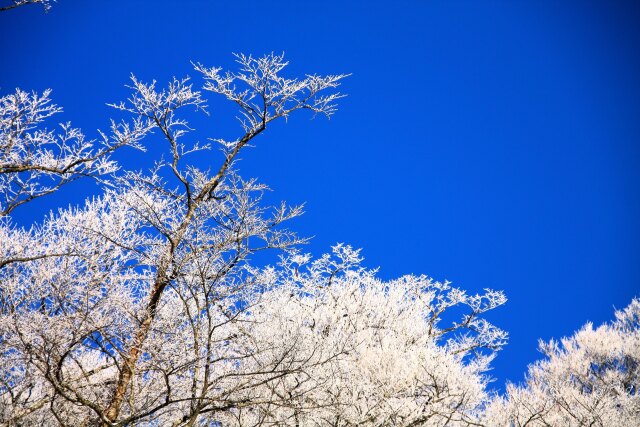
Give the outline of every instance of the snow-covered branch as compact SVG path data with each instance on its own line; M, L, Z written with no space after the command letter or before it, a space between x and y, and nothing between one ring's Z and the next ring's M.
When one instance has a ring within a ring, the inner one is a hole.
M38 4L43 6L45 12L47 12L51 9L52 5L57 0L13 0L8 4L0 3L0 12L10 10L22 6L33 4Z
M503 398L497 397L489 408L485 417L488 425L503 426L519 425L538 426L640 426L640 318L640 300L634 299L629 306L616 312L614 321L595 328L589 322L573 335L558 341L540 342L540 349L545 358L530 366L525 383L519 386L510 383L507 388L507 395Z
M17 207L34 199L53 193L64 185L86 176L98 177L115 172L119 166L108 156L119 147L128 146L139 148L139 142L148 131L148 127L143 121L135 120L131 124L111 122L111 128L108 134L103 132L99 141L87 139L83 132L69 123L60 124L58 133L44 127L46 120L61 112L61 108L51 102L49 89L40 94L34 92L30 93L17 89L15 93L0 97L0 217L9 214Z

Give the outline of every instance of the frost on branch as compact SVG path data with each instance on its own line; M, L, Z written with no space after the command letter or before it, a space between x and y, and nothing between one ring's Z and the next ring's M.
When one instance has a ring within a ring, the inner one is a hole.
M140 121L135 121L130 125L111 122L111 135L101 133L101 141L88 140L81 130L73 127L68 123L60 124L58 132L46 129L43 125L47 119L61 112L61 108L51 103L49 90L44 91L41 95L35 92L30 93L17 89L15 93L0 98L0 217L9 214L17 207L36 198L52 193L64 185L85 176L100 176L114 172L117 168L116 163L109 159L109 155L116 149L126 145L137 147L139 141L147 131L146 125Z
M57 0L11 0L8 5L4 0L0 5L0 12L31 4L39 4L43 7L45 12L47 12L51 9L52 5Z
M287 78L281 75L281 71L288 65L283 55L270 54L259 58L240 54L235 56L240 67L238 72L223 72L221 68L214 67L208 68L200 64L195 65L196 70L202 73L206 81L205 90L222 95L240 107L240 121L246 133L259 132L268 123L280 117L287 118L294 110L305 109L330 117L336 110L336 101L344 96L337 92L326 94L320 94L327 90L335 89L346 75L330 75L326 76L308 75L303 79ZM232 149L241 141L221 141L228 149Z
M4 208L7 212L22 203L51 192L79 176L111 173L104 194L81 207L58 211L29 229L15 227L6 215L0 224L0 341L0 423L36 425L195 425L203 419L245 406L247 392L281 378L284 373L245 369L245 362L264 351L248 331L250 309L265 290L249 261L260 251L285 250L304 241L281 224L301 214L301 207L265 206L261 196L268 188L254 180L241 178L234 169L240 150L261 133L269 122L304 108L329 114L334 110L331 96L317 93L336 87L338 78L308 78L303 85L294 80L283 80L271 73L267 81L280 83L280 96L269 95L263 86L263 115L257 127L244 127L233 143L225 144L222 160L211 155L211 169L201 170L192 163L189 154L210 148L197 142L187 119L189 113L206 111L204 99L187 79L174 79L164 88L132 78L130 99L112 106L130 115L129 124L115 125L110 138L105 135L99 146L69 126L70 139L42 129L43 121L60 111L50 103L47 92L41 96L22 92L3 98L3 191L11 205ZM105 156L124 143L142 148L141 137L152 133L165 152L150 171L121 171ZM274 59L267 56L254 71L261 74L270 70Z
M422 276L407 276L387 282L377 279L374 272L360 266L359 252L339 244L332 253L311 262L310 257L297 254L283 259L280 268L264 270L259 277L272 284L261 294L247 314L244 330L257 350L252 358L240 363L241 369L269 374L252 378L262 386L249 388L245 396L247 404L213 418L224 425L359 426L467 425L474 422L487 398L485 391L487 363L504 342L506 334L494 327L475 327L479 314L505 302L504 296L496 291L470 297L458 289ZM442 317L455 307L466 310L464 321L452 325L443 325ZM263 381L276 372L282 376L272 381Z
M45 122L61 110L44 94L19 91L0 100L0 425L197 426L393 426L638 425L638 388L640 303L636 300L610 324L594 329L589 324L572 337L540 346L547 358L532 366L524 386L509 386L506 397L492 397L487 390L489 364L508 336L486 320L485 313L505 303L503 292L487 290L477 296L425 276L407 276L385 282L362 266L360 252L342 244L316 260L295 250L295 246L306 241L282 226L302 213L302 206L264 205L265 184L238 176L236 165L240 151L277 118L289 119L299 109L330 116L340 95L334 91L343 75L286 78L281 75L287 62L278 54L257 58L238 55L239 71L227 71L195 65L205 78L204 91L196 90L188 78L171 80L166 87L132 78L130 99L112 106L131 116L94 141L66 123L58 133L44 128ZM9 213L19 205L52 192L81 176L110 176L102 195L75 207L57 211L29 228L16 227ZM242 127L235 139L208 138L222 144L223 154L217 163L209 145L199 143L187 117L195 112L207 113L206 93L220 94L239 108ZM152 135L162 154L149 171L119 170L109 155L124 144L143 149L143 137ZM279 265L263 268L254 264L260 252L276 249L282 256ZM194 151L212 164L202 169L192 162Z
M640 326L640 300L634 299L628 307L615 313L615 321L595 328L589 323L570 337L558 341L540 342L540 349L546 357L530 366L525 384L521 386L508 385L506 398L496 398L486 416L488 425L503 426L519 425L542 426L640 426Z

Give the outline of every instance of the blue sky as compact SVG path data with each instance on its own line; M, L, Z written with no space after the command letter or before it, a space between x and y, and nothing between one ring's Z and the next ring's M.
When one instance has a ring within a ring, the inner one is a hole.
M288 73L352 73L341 89L348 94L331 121L302 115L270 128L240 164L243 175L257 177L274 188L273 198L306 204L306 214L291 226L302 234L315 237L306 250L318 255L338 241L362 247L367 265L380 267L380 276L388 279L406 273L424 273L472 291L488 287L505 290L510 302L489 317L510 333L510 342L494 362L497 388L506 380L521 381L526 365L539 357L536 340L567 335L589 320L600 324L640 293L640 40L640 4L632 2L559 1L229 2L210 1L60 0L46 16L38 6L0 13L0 43L3 52L0 70L0 91L52 88L55 101L66 109L60 120L70 120L92 136L115 115L104 103L125 99L128 75L165 82L172 76L195 75L189 61L231 67L233 51L256 55L284 51L291 62ZM85 183L15 211L17 221L27 224L57 206L78 202L95 187ZM236 129L223 104L213 103L210 118L196 118L194 125L207 136L233 135ZM136 167L138 155L130 151L119 155L124 164Z

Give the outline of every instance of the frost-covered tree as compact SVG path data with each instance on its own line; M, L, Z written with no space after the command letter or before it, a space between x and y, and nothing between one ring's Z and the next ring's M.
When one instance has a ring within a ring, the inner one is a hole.
M628 307L615 313L615 321L595 328L589 323L573 335L560 341L541 342L540 348L546 358L530 366L525 384L521 386L508 385L506 397L495 400L488 410L486 416L487 425L506 426L640 426L640 300L634 299Z
M223 425L252 426L265 425L298 426L417 426L474 425L487 399L485 373L495 351L504 344L507 335L483 319L481 314L505 303L503 293L487 290L483 295L469 295L447 283L436 282L424 276L406 276L392 281L381 281L375 277L375 272L361 267L359 253L347 246L337 245L332 253L313 261L307 256L297 255L283 259L279 267L262 271L263 282L272 283L248 314L246 330L262 351L247 361L249 371L287 372L282 377L250 389L246 404L226 412L217 418ZM454 312L463 317L457 322L451 321ZM449 316L448 324L442 318Z
M111 105L126 117L92 139L66 122L51 130L51 122L62 110L50 100L50 92L16 92L0 97L0 426L325 426L330 427L441 426L640 426L639 374L640 370L640 300L616 314L616 321L595 329L589 324L570 338L540 345L547 358L531 366L524 386L509 385L504 398L487 391L489 365L508 335L488 322L483 315L507 301L502 292L487 290L477 296L425 276L407 276L385 282L376 277L376 271L364 268L358 251L342 244L317 260L300 253L297 245L306 242L283 225L303 212L300 206L267 206L262 198L266 185L237 175L238 156L276 120L289 118L300 109L331 117L341 95L335 91L344 75L284 77L286 62L281 54L256 58L238 54L239 71L230 72L195 64L205 84L197 91L188 78L172 80L163 90L132 77L130 99ZM28 227L15 226L13 215L24 205L83 177L97 178L101 193L76 206L56 211ZM207 93L221 96L237 106L241 129L237 138L210 138L203 144L188 122L189 114L207 114ZM145 152L151 144L160 145L148 153L161 153L150 170L122 170L115 160L124 146ZM262 251L277 251L280 257L276 266L265 266L254 260ZM3 10L34 3L50 8L48 0L15 0Z
M500 292L472 295L425 277L408 276L386 283L375 278L375 272L361 268L358 252L340 244L331 255L313 261L292 249L304 241L281 225L301 213L301 207L265 207L260 198L266 186L236 175L237 155L273 121L303 109L330 117L341 94L333 92L343 75L292 79L281 76L287 62L278 54L257 58L238 55L240 70L235 72L195 65L205 80L204 90L225 97L239 107L242 132L238 138L213 140L224 152L214 171L199 169L191 159L216 158L209 144L199 144L184 116L206 110L205 96L186 79L174 79L164 90L132 78L130 99L112 106L131 116L129 123L112 124L112 136L89 142L78 131L72 139L41 129L43 121L59 111L47 97L20 91L3 98L4 124L0 129L4 146L2 191L6 208L0 226L0 419L6 425L333 425L467 425L476 421L487 401L485 372L495 351L502 346L507 335L484 320L481 314L505 302ZM102 175L103 194L77 207L59 210L29 229L12 225L14 208L84 175ZM126 144L143 150L151 143L163 144L164 155L149 172L120 170L108 155ZM253 254L273 249L282 251L279 265L265 268L249 263ZM457 323L451 323L452 314L463 315Z
M259 290L245 259L258 251L287 248L302 241L278 225L300 214L301 208L284 205L271 209L259 201L265 186L239 177L233 170L239 152L274 120L288 117L297 110L306 109L329 116L334 112L337 93L321 93L336 87L342 76L307 76L303 79L289 79L280 75L286 63L281 56L271 55L256 59L239 55L240 71L233 73L197 65L205 80L204 90L222 95L239 106L243 133L233 140L216 139L223 150L222 162L213 171L197 169L189 160L189 154L210 152L211 146L196 143L182 114L187 108L206 111L202 93L193 89L188 79L174 79L163 91L133 78L131 99L113 106L132 115L129 125L113 125L115 140L106 137L98 149L79 132L64 130L62 137L37 127L59 109L49 103L48 92L41 96L20 91L3 98L1 137L3 145L1 192L5 199L0 246L0 322L2 414L6 423L101 423L108 425L122 425L179 414L178 423L194 424L201 412L217 412L236 405L233 380L224 373L235 368L235 358L246 357L233 346L219 346L230 340L223 325L232 324ZM165 145L168 161L159 160L151 172L120 171L112 175L102 197L87 202L85 206L59 211L31 229L16 228L6 215L22 203L53 191L78 176L116 172L116 166L105 156L123 143L143 147L141 138L152 130ZM179 334L188 334L191 338L179 339Z

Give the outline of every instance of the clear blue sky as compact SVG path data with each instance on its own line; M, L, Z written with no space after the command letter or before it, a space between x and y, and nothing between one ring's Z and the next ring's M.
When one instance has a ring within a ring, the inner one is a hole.
M284 51L291 62L289 73L353 73L342 88L348 95L331 121L301 117L272 127L243 158L242 174L259 178L275 189L274 198L307 203L307 214L291 225L303 234L316 236L307 250L317 255L338 241L361 247L368 266L381 266L380 275L387 279L406 273L423 273L473 291L488 287L505 290L510 302L491 315L491 320L510 332L510 342L495 361L496 386L521 379L527 364L538 358L537 339L566 336L588 320L598 323L611 319L614 307L623 308L640 289L640 3L608 1L510 1L316 2L60 0L46 16L39 7L26 7L0 14L0 90L53 88L55 101L66 109L60 120L70 120L93 136L95 128L106 128L113 113L104 103L124 99L129 72L146 80L193 74L189 60L209 65L232 65L231 52L260 54ZM15 211L16 218L26 224L55 206L76 202L93 187L85 184ZM226 109L215 104L210 118L195 123L209 137L231 134ZM127 165L137 165L133 151L121 158Z

